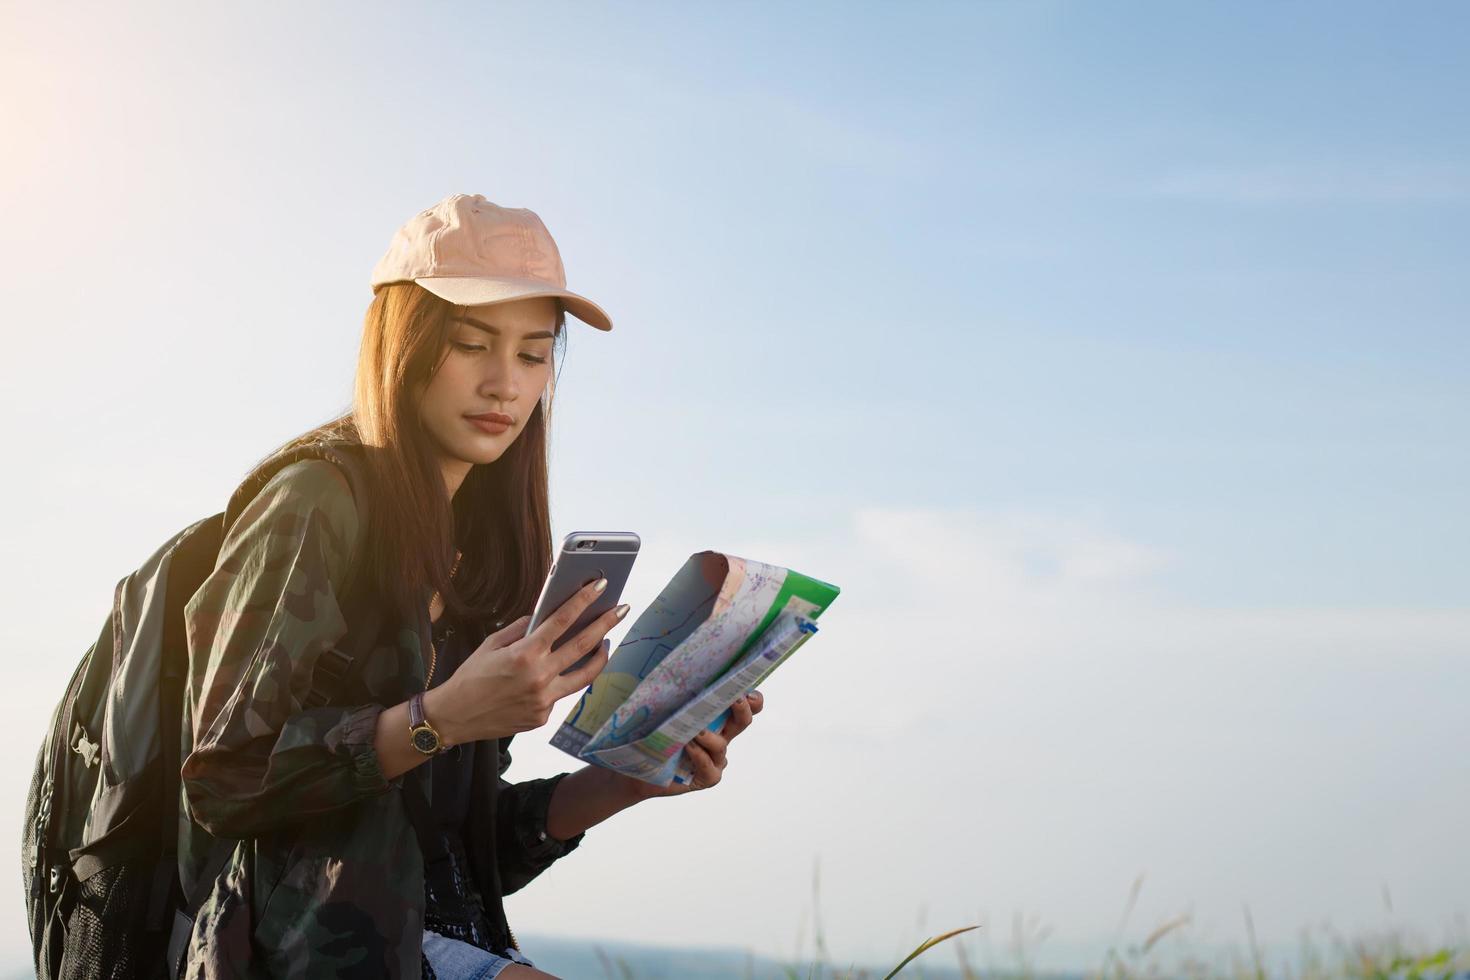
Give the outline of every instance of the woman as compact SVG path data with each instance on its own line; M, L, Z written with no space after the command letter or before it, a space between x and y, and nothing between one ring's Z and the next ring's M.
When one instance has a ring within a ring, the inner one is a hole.
M185 608L191 660L187 704L194 741L182 768L184 808L179 859L185 888L207 895L187 937L186 977L432 977L519 980L547 976L517 949L501 901L579 845L587 828L640 801L714 786L726 765L726 747L763 706L759 693L737 703L725 728L690 743L693 783L659 788L597 767L514 784L504 781L512 735L545 725L558 701L585 688L607 661L606 633L628 612L624 603L554 650L551 646L606 583L591 583L531 634L525 628L551 560L546 454L555 349L564 344L567 312L604 331L612 324L598 305L568 290L557 246L533 211L499 207L479 196L453 195L406 222L374 271L351 413L291 441L280 453L319 443L347 443L361 451L371 492L359 502L340 469L322 458L281 466L228 522L216 567ZM329 705L307 703L322 652L365 648ZM586 666L562 678L558 672L596 648ZM433 730L435 738L409 739L413 728Z

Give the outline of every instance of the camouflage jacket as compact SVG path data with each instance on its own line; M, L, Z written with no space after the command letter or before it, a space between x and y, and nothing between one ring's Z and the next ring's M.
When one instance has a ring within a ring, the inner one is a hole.
M282 468L229 525L214 569L184 608L191 663L186 691L179 852L181 878L187 890L200 881L216 838L238 839L227 862L207 892L189 940L186 978L419 977L425 896L423 858L400 793L405 776L385 780L373 746L378 714L424 687L429 624L427 594L417 623L387 623L330 706L303 708L317 657L351 631L339 601L363 531L349 486L337 466L322 460L303 460ZM500 896L516 891L580 842L582 835L565 842L544 835L545 812L559 776L511 784L500 778L510 761L506 739L478 744L465 846L495 942L509 942Z

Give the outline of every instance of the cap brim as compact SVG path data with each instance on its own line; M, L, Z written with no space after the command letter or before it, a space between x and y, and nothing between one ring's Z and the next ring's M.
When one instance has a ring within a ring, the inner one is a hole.
M593 327L606 331L613 329L611 319L600 306L583 296L551 285L541 280L504 277L422 277L412 280L431 293L456 305L477 305L540 297L556 297L561 299L567 312Z

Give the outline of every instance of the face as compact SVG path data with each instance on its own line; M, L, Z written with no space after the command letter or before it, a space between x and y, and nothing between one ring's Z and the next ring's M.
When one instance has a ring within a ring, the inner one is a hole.
M557 313L557 301L549 296L459 308L451 317L448 352L427 386L420 389L419 415L441 458L451 496L472 465L490 463L499 458L521 433L551 378L553 337ZM500 415L500 424L482 422Z

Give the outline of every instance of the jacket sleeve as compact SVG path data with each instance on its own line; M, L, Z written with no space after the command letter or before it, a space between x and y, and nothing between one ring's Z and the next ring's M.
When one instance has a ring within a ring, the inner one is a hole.
M568 774L562 773L552 777L512 784L500 778L496 806L496 858L503 894L513 893L531 881L558 859L576 848L585 836L585 831L566 841L559 841L546 833L546 814L552 794L558 782ZM503 739L499 741L499 772L502 776L510 765L511 757Z
M189 816L212 835L232 838L257 836L388 790L373 744L381 704L303 708L318 657L348 632L337 600L358 539L358 516L346 478L331 462L306 459L282 468L243 510L224 536L215 568L184 607L190 659L188 705L196 739L180 771Z

